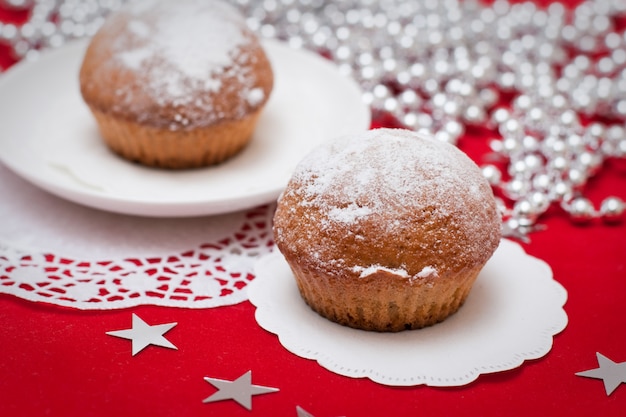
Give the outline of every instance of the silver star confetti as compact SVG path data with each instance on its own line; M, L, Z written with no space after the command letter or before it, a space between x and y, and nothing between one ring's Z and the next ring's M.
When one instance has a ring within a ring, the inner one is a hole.
M600 353L596 353L599 366L598 368L593 369L576 373L576 375L586 377L599 379L603 380L607 396L611 394L621 383L626 383L626 362L617 363L608 358Z
M270 393L279 391L279 389L270 387L255 385L251 384L251 371L248 371L235 380L231 381L207 377L203 379L219 390L202 401L208 403L231 399L235 401L247 409L252 410L252 396L255 395Z
M314 416L299 406L296 407L297 417L314 417Z
M132 319L132 328L129 329L106 332L106 334L113 336L131 340L132 342L132 355L134 356L146 347L150 345L154 345L174 349L178 348L163 336L167 332L172 328L178 324L176 323L172 323L156 325L149 325L135 314L133 312Z
M300 406L296 406L297 417L315 417L314 415L308 412L301 407Z

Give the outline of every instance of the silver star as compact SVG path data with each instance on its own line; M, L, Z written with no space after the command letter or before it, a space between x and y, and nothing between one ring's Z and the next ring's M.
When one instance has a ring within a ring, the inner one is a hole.
M316 417L312 414L308 412L301 407L300 406L296 406L297 417Z
M601 379L603 380L607 396L611 394L619 385L621 383L626 383L626 362L616 363L599 353L596 353L599 366L598 368L593 369L576 373L576 375L586 377Z
M235 401L250 411L252 408L251 404L253 395L264 394L279 391L279 389L270 387L252 385L251 380L251 371L248 371L234 381L230 381L207 377L203 379L219 390L202 401L207 403L230 399Z
M149 345L154 345L174 349L178 349L162 335L178 324L176 323L172 323L156 325L149 325L136 315L133 312L132 317L132 328L130 329L121 330L106 332L109 335L126 339L132 340L132 354L133 356Z
M301 407L300 406L296 406L297 417L314 417L313 415L309 413Z

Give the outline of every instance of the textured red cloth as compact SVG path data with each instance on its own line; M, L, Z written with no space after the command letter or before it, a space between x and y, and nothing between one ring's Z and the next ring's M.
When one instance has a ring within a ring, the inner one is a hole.
M554 338L554 348L543 358L525 363L514 370L481 376L469 385L455 388L409 387L403 388L383 386L366 379L352 379L329 372L313 361L300 358L284 350L276 337L258 326L254 318L255 308L247 301L231 307L201 310L144 306L130 309L104 312L80 311L25 301L12 296L0 295L0 416L181 416L296 416L296 405L318 417L419 416L596 416L614 417L626 415L626 383L607 396L601 380L579 377L575 373L597 367L596 351L617 362L626 361L626 223L607 225L597 222L584 226L573 225L559 209L554 209L541 219L547 230L531 234L531 243L523 245L527 252L545 261L552 267L555 277L569 292L565 308L570 320L567 328ZM233 380L251 369L253 384L280 388L279 392L253 397L253 408L250 412L231 400L204 405L202 401L216 390L202 379L206 376ZM130 341L108 336L104 332L130 327L131 311L150 324L179 322L166 336L179 350L149 347L136 356L130 356ZM626 160L609 160L588 185L586 194L597 204L606 196L615 195L626 201ZM483 162L487 141L477 132L470 132L459 145L478 162ZM0 7L0 20L23 19ZM0 46L0 65L9 65L8 49Z

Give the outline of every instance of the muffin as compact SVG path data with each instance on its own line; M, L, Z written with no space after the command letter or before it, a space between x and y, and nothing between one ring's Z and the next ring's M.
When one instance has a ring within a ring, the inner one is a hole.
M269 61L258 38L247 27L245 21L236 9L226 3L210 0L139 0L128 4L109 16L89 44L80 69L80 90L83 98L94 116L103 139L110 149L124 158L150 166L178 169L200 167L219 163L237 154L249 143L259 116L270 95L273 85L273 72Z
M424 327L443 321L461 307L479 273L498 246L500 239L501 220L491 188L474 162L455 146L407 130L397 129L378 129L333 140L317 147L300 162L278 201L274 219L273 231L276 245L290 266L302 297L313 310L332 321L358 329L393 332Z

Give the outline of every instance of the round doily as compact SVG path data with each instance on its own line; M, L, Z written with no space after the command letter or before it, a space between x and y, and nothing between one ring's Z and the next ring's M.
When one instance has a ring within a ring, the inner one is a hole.
M482 374L508 370L519 366L526 360L539 358L548 353L552 346L553 336L563 330L568 322L563 306L567 297L565 289L553 279L550 267L544 262L525 253L521 246L509 240L502 240L500 246L480 274L465 304L458 312L441 323L424 329L394 333L367 332L338 325L314 313L301 298L289 267L280 253L276 251L260 259L255 270L256 278L248 288L249 299L257 307L256 318L261 327L278 335L281 344L295 355L315 360L322 366L338 374L355 378L366 377L381 384L396 386L410 386L423 384L433 386L458 386L470 383Z
M194 308L204 308L231 305L247 299L246 288L253 276L253 266L257 257L269 253L272 245L271 227L272 205L220 216L174 219L159 219L120 215L88 208L65 201L40 190L19 178L0 164L0 218L11 220L0 222L0 293L12 294L24 299L83 309L113 309L145 304Z

